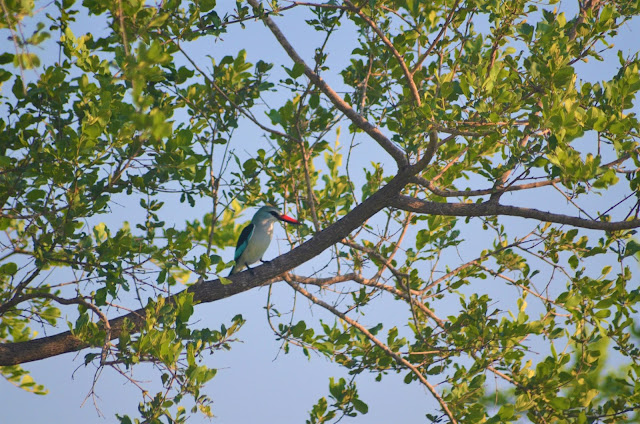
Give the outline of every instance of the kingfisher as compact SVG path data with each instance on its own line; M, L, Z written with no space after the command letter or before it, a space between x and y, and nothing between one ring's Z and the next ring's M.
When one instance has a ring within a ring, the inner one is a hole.
M263 262L262 258L272 239L273 233L273 224L278 220L297 225L302 223L281 212L278 208L271 206L262 206L254 215L250 224L245 227L242 231L237 242L234 258L235 264L228 276L241 271L244 267L251 269L249 266L259 260Z

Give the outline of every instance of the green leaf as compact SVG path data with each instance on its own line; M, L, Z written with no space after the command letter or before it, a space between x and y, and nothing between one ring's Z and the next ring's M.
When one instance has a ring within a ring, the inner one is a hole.
M0 274L7 275L14 275L18 272L18 267L16 263L10 262L4 264L0 266Z
M45 197L47 193L43 190L39 189L33 189L26 194L26 198L31 202L41 199Z
M604 24L608 23L611 19L613 15L614 10L615 10L613 6L609 4L605 4L605 5L602 9L599 16L600 21Z
M353 405L356 410L362 414L367 414L368 412L368 405L359 399L355 397L352 401Z
M571 82L575 74L574 69L569 66L560 69L554 74L553 79L556 86L563 86Z
M290 73L290 75L293 79L297 78L303 74L305 70L305 66L301 63L295 63Z
M501 405L499 412L498 411L498 416L503 420L508 421L512 419L514 415L515 410L515 406L511 404Z
M0 65L4 65L10 63L12 63L14 60L14 54L7 52L0 54Z
M632 239L626 244L624 257L626 257L635 256L639 251L640 253L640 243L639 243Z
M557 410L560 411L564 411L569 408L571 404L569 400L565 397L557 396L550 400L550 404Z
M568 262L571 267L571 268L575 270L578 266L579 264L579 260L577 256L576 255L572 255L569 259Z

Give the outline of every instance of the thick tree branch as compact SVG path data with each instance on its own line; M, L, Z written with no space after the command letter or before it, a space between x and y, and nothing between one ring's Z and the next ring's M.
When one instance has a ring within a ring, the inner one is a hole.
M428 154L418 164L403 170L385 186L352 210L349 214L317 234L313 238L286 254L253 269L253 273L243 272L232 277L233 283L225 286L217 280L196 283L187 290L194 294L194 300L198 303L213 302L279 280L279 275L311 259L342 239L383 208L389 206L418 213L425 213L452 216L477 216L500 215L517 216L585 228L613 231L640 227L640 220L613 222L596 221L546 212L534 209L486 203L475 204L430 202L397 194L425 165ZM12 365L39 360L88 347L86 343L74 336L69 331L61 334L25 342L0 344L0 366ZM126 315L110 320L111 339L119 338L125 320L131 321L136 329L142 328L146 314L143 308Z
M435 132L431 132L429 145L425 154L415 165L410 166L403 152L367 121L350 107L303 62L269 17L264 20L295 62L304 65L308 77L327 94L334 104L352 119L354 123L382 145L396 160L400 169L398 173L389 183L356 207L344 217L318 233L314 237L288 253L277 258L266 264L253 268L253 272L243 272L232 277L233 284L223 285L219 280L201 281L186 289L193 294L195 303L207 303L226 298L262 285L271 283L279 280L278 276L311 259L344 238L383 208L389 206L399 193L431 160L437 146L437 139ZM53 356L86 348L89 345L69 332L65 332L60 334L24 342L0 344L0 366L13 365L44 359ZM126 321L131 321L135 331L139 331L145 321L146 311L142 308L133 312L109 321L111 339L118 338ZM255 7L259 6L255 0L248 0ZM170 302L181 293L169 297Z
M495 216L500 215L513 216L560 224L565 224L581 228L610 231L631 229L640 227L640 220L636 219L627 221L610 222L602 221L597 221L548 212L530 208L503 205L496 203L485 202L481 203L443 203L427 201L403 195L399 195L391 201L390 206L403 210L424 214L452 216Z
M344 217L318 233L311 239L289 252L263 265L253 268L252 272L242 272L231 277L233 284L224 285L218 280L198 282L186 290L194 294L195 303L210 303L279 280L278 276L308 261L345 237L382 209L390 204L400 191L425 165L426 157L414 166L401 170L389 183L356 207ZM86 343L68 332L25 342L0 344L0 366L12 365L39 360L88 347ZM126 315L110 320L111 339L118 338L126 320L131 321L137 331L142 328L146 315L144 307ZM181 293L169 297L170 302Z
M288 55L295 63L303 66L305 75L325 94L334 105L338 109L343 113L360 129L370 136L388 153L392 156L400 169L406 167L409 163L405 153L390 140L377 128L356 111L347 103L316 73L305 63L273 20L268 15L263 14L262 19L265 24L271 31ZM259 4L257 0L247 0L255 10L259 10Z

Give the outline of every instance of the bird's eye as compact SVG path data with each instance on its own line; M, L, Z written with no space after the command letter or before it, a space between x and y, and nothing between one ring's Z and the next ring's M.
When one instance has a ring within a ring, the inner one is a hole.
M274 216L275 218L279 218L279 214L274 211L270 211L270 214Z

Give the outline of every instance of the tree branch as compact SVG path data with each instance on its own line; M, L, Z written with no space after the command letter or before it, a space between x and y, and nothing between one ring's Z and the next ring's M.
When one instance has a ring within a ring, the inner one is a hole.
M457 422L448 406L444 400L436 390L434 386L428 382L422 373L412 363L408 361L379 340L363 326L335 308L319 299L314 296L299 285L293 282L287 282L292 288L302 294L314 303L326 309L360 331L373 343L399 363L411 370L420 381L431 393L438 402L445 413L449 418L451 423L456 424Z
M452 216L496 216L500 215L513 216L560 224L565 224L582 228L611 231L631 229L640 227L640 220L636 219L627 221L609 222L591 220L543 211L536 209L502 205L497 203L443 203L427 201L404 195L399 195L391 201L390 206L403 210L424 214Z
M408 68L403 58L389 39L385 35L371 18L370 18L360 9L355 6L348 0L344 0L344 2L350 11L357 14L360 18L364 20L378 36L391 52L398 62L402 70L414 100L418 106L422 106L420 95L413 79L413 75Z
M469 197L489 195L513 191L523 190L541 187L545 187L561 181L560 177L555 179L509 186L501 188L492 187L494 188L471 190L459 190L457 191L443 190L437 187L433 182L421 177L415 177L414 182L426 188L433 193L441 197Z
M363 202L342 218L318 233L311 239L289 252L269 262L252 269L252 272L242 272L231 277L232 284L223 285L220 280L202 281L191 286L186 290L194 294L194 303L208 303L232 296L259 286L281 280L278 276L308 261L344 238L383 208L388 206L401 190L421 169L421 163L402 170L386 185ZM39 360L89 347L89 345L68 332L23 342L0 344L0 366L12 365ZM146 315L145 309L142 308L128 314L109 321L111 331L110 336L112 340L119 337L126 319L131 321L136 331L142 328ZM173 301L181 292L170 297L167 301Z
M305 63L273 20L268 15L263 14L262 19L265 24L271 31L288 55L295 63L303 66L305 75L325 94L334 105L338 109L346 115L354 124L357 127L369 135L388 153L392 156L400 169L407 167L409 164L404 152L399 148L390 140L376 127L358 113L347 103L316 73ZM257 0L247 0L254 9L259 10L260 6Z
M426 188L433 193L441 197L468 197L501 194L506 192L515 191L548 186L561 182L562 178L555 178L547 180L522 184L518 185L513 185L514 181L503 187L494 187L486 189L468 190L459 190L455 191L449 190L443 190L436 186L434 183L444 172L451 165L458 160L461 155L468 149L463 149L457 157L446 165L438 175L430 180L417 176L413 180L413 182ZM631 153L626 153L617 159L605 164L601 165L601 169L610 169L622 163L631 157ZM597 173L595 177L601 176L601 173Z
M429 47L418 59L411 72L412 75L416 73L422 66L423 63L430 54L431 54L437 43L446 31L452 20L455 12L460 0L456 0L453 6L446 19L446 20L438 34Z

